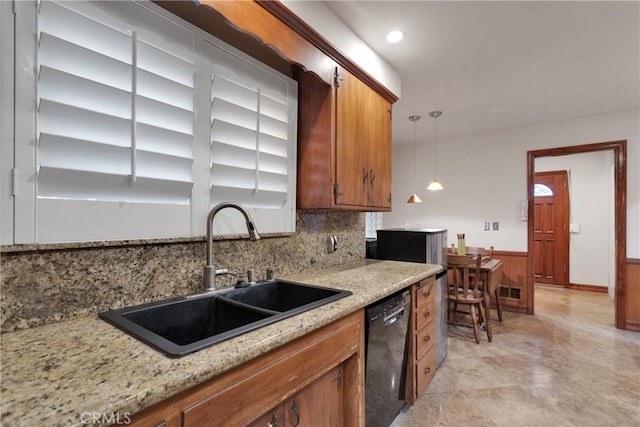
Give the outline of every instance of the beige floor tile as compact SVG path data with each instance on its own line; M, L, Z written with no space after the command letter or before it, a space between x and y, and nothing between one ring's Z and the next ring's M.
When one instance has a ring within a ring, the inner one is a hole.
M519 385L510 387L482 389L462 392L472 401L481 408L482 412L492 420L497 426L512 427L520 426L525 427L541 426L570 427L576 426L556 411L554 407L543 405Z
M542 427L570 426L591 427L640 427L640 334L614 328L614 302L605 294L545 287L538 287L535 292L535 316L505 313L503 323L493 322L493 341L488 343L484 334L480 344L476 344L469 328L451 328L448 341L448 355L424 395L413 405L396 418L393 427L469 426Z
M400 413L392 425L392 427L458 426L491 427L496 427L496 424L486 417L476 403L471 400L461 392L454 392L452 393L441 393L428 395L428 398L419 399L410 410Z

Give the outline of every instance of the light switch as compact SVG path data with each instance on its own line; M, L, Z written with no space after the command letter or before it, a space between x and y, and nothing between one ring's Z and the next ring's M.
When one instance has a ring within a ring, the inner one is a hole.
M493 222L493 231L498 231L499 229L499 222Z
M580 231L580 225L577 223L570 223L569 228L570 233L578 234Z
M491 226L490 222L489 221L485 221L487 222L484 222L484 231L489 231Z

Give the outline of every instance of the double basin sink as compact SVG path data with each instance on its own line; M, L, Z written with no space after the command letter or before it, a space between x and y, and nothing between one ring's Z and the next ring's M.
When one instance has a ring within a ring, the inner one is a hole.
M195 295L108 311L98 314L102 319L171 357L180 357L220 342L351 295L352 292L329 288L278 280L261 283L248 287Z

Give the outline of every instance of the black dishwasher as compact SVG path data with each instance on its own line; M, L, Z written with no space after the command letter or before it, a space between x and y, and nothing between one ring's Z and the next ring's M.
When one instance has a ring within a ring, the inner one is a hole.
M404 396L405 384L406 346L411 304L410 292L406 290L395 294L366 308L366 358L365 393L366 427L388 427L405 405Z

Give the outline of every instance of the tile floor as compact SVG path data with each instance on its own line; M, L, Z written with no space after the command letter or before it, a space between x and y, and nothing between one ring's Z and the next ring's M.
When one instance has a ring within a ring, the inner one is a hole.
M614 304L607 294L538 286L535 291L535 316L505 313L504 323L493 322L493 343L488 343L484 333L480 344L475 344L471 328L450 327L447 357L423 396L411 407L398 415L391 427L470 426L528 427L593 426L640 427L640 333L619 330L614 327Z

